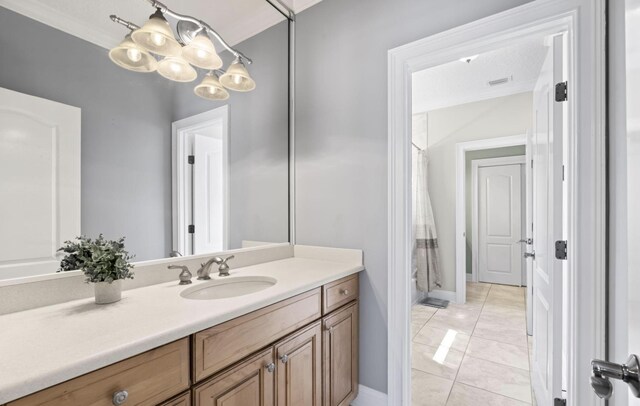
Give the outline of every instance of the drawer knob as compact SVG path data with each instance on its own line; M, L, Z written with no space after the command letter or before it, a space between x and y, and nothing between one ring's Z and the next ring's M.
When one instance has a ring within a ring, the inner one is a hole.
M286 354L282 356L281 355L280 359L283 364L286 364L288 361L288 355Z
M114 393L112 398L112 402L114 406L118 406L123 405L126 401L128 397L128 393L126 390L122 390Z
M341 291L343 295L347 296L349 294L349 290L347 289L342 289L342 291Z
M272 362L265 366L266 370L270 373L273 373L275 369L275 364Z

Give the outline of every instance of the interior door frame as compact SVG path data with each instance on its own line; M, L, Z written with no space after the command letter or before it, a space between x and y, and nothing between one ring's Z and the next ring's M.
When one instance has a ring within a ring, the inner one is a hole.
M471 162L472 168L472 174L471 176L472 186L471 190L472 194L472 220L471 224L472 236L472 267L471 282L479 282L478 267L479 235L478 219L479 213L478 173L479 168L511 165L526 165L526 155L517 155L515 156L501 157L481 159L476 159ZM521 179L525 180L522 184L521 190L521 194L523 198L521 202L522 209L521 214L521 224L525 224L526 210L526 177L524 175L524 166L521 169ZM520 286L524 286L525 276L523 272L525 268L525 263L521 260L522 265L520 279ZM527 233L525 228L522 232Z
M189 153L185 134L196 129L205 127L222 120L223 162L223 206L223 250L229 250L229 204L230 200L229 191L229 131L228 106L224 105L215 109L191 116L172 123L172 249L185 255L187 244L190 207L191 202L187 192L190 186L187 180L188 175L185 170Z
M566 389L567 404L574 406L602 405L604 401L596 399L590 388L590 359L603 357L606 353L606 148L606 0L538 0L393 49L388 52L388 303L388 404L392 406L409 404L411 400L411 350L410 346L411 264L411 74L417 71L512 44L525 36L536 34L551 35L560 32L567 32L570 86L567 93L571 101L567 119L567 166L566 177L568 184L567 212L569 219L567 238L569 242L565 297L567 322Z
M464 304L466 301L466 288L467 276L466 269L467 265L466 246L466 228L467 224L466 217L466 153L472 151L526 145L526 134L519 134L510 136L500 137L464 142L456 144L456 207L455 211L456 215L456 246L455 250L456 260L456 290L455 295L457 304Z

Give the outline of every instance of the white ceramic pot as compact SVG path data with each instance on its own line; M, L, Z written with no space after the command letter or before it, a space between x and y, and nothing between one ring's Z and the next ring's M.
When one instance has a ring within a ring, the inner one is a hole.
M105 282L99 282L94 284L95 292L95 304L107 304L115 302L121 300L122 286L122 280L117 280L111 283Z

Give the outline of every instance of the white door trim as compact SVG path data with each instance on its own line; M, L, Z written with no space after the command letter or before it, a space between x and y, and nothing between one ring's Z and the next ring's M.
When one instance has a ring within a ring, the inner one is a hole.
M479 236L478 231L478 184L477 180L478 174L478 169L482 167L501 166L515 164L524 165L526 161L525 155L517 155L519 156L502 157L471 160L472 170L472 176L471 174L472 186L471 190L472 196L472 222L471 226L472 234L472 267L471 282L478 282L478 240ZM521 188L526 189L526 184L524 181ZM526 201L522 200L522 205L524 210ZM463 220L466 228L466 215ZM525 210L522 211L522 215L525 216ZM465 274L460 277L465 279ZM519 285L523 285L523 279Z
M456 144L456 243L456 302L460 304L464 304L466 300L466 212L466 184L465 180L466 168L466 152L479 150L490 149L522 145L526 145L526 134L492 138L459 143Z
M172 123L172 249L184 254L187 246L186 235L190 202L186 192L187 188L185 168L188 154L186 140L183 136L186 132L205 127L222 120L223 136L223 190L220 192L224 194L223 201L224 208L223 213L224 242L223 250L228 250L229 236L229 184L228 161L229 151L228 106L221 107L179 120Z
M606 99L605 18L605 0L537 0L492 16L390 50L388 56L388 330L388 384L389 406L410 404L411 384L410 364L411 238L411 120L411 73L455 60L467 55L484 52L511 44L528 35L568 32L569 85L569 97L572 102L568 113L567 166L566 178L571 186L568 195L568 225L567 238L570 242L566 277L567 341L567 403L573 406L590 406L604 404L592 394L589 383L591 358L605 356L605 293L606 193L605 116Z

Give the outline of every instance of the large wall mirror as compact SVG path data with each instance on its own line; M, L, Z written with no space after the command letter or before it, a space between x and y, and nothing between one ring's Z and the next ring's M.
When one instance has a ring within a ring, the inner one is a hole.
M55 251L66 241L80 235L113 239L124 236L126 247L137 261L201 254L251 246L289 241L288 116L288 35L286 19L265 0L221 1L204 2L195 0L165 1L168 8L209 23L233 48L254 61L244 64L256 86L252 91L233 91L234 85L245 86L242 75L229 77L228 89L204 86L230 70L236 57L209 34L224 65L215 71L174 61L164 65L164 76L158 73L163 56L125 49L125 56L148 72L136 72L120 67L109 58L109 50L119 45L131 30L109 18L113 14L142 27L156 9L146 0L115 0L104 2L32 0L28 1L0 0L0 280L57 272L61 255ZM181 41L175 17L165 15L171 34ZM230 96L225 100L214 100L213 93L227 90ZM172 38L150 38L158 46ZM195 57L206 55L197 48Z

